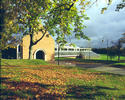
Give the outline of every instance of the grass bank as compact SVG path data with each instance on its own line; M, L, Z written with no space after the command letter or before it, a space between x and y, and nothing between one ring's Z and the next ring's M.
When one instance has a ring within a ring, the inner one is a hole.
M124 76L102 72L97 72L97 71L78 68L77 67L49 65L47 62L43 61L35 60L31 60L31 62L28 60L2 60L1 73L1 98L2 100L9 99L36 99L57 100L61 99L66 100L84 100L82 99L89 100L117 100L124 100L125 98L125 76ZM10 67L9 63L10 64L12 65ZM14 62L14 63L11 62L15 61ZM7 64L8 66L5 65Z
M2 59L1 61L1 65L47 65L48 63L42 60L38 59L37 60L35 59L31 60L25 59Z

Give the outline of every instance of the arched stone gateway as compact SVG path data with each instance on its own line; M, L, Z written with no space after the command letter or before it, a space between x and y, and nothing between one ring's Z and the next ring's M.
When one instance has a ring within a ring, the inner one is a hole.
M43 51L38 51L36 54L36 59L43 59L44 61L45 55Z
M44 51L40 50L37 50L34 55L35 60L36 59L40 59L45 60L45 55Z
M45 36L36 44L32 47L32 53L31 51L32 57L32 59L44 59L46 61L53 61L54 59L54 55L55 51L54 50L55 46L55 42L52 36L47 32ZM29 57L29 53L30 39L30 35L25 35L22 40L22 45L21 43L22 47L22 59L28 59ZM33 41L39 40L42 35L42 32L40 31L36 33L34 33L34 36Z

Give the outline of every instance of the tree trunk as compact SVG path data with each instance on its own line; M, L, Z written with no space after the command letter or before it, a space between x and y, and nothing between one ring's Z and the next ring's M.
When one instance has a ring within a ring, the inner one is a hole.
M118 56L118 62L120 62L120 56Z
M46 30L41 37L39 38L41 39L39 39L34 42L33 43L33 38L35 33L34 32L31 28L30 26L29 30L30 34L30 39L29 52L29 59L33 59L33 54L32 49L34 45L35 45L45 36L46 32Z
M5 20L4 19L5 19L5 9L4 8L0 9L0 12L1 12L1 16L0 16L0 19L1 21L0 21L0 40L1 42L0 42L0 61L2 59L2 35L1 34L3 34L4 31L4 24L5 22L4 22ZM0 62L1 62L1 61Z
M34 33L30 34L30 39L29 52L29 59L33 59L33 51L32 53L33 45L34 45L33 42L33 34Z
M118 52L118 62L120 62L120 49Z
M33 59L33 52L32 51L33 45L30 44L29 49L29 59Z
M122 46L121 43L120 39L118 42L118 63L120 60L120 52L121 54L120 50Z

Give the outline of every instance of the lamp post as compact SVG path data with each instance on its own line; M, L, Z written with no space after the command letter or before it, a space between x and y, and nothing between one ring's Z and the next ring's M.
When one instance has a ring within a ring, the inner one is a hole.
M108 60L108 39L107 41L107 62Z
M60 47L58 42L58 44L58 66L59 64L59 53Z
M89 61L90 59L90 46L91 48L90 44L90 40L88 41L89 43Z

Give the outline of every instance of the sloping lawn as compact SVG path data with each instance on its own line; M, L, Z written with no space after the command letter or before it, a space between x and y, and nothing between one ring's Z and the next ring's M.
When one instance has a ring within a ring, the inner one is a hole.
M34 59L33 60L23 59L19 60L21 59L16 60L18 59L2 59L1 61L1 65L47 65L48 63L42 60L36 59L38 60Z
M125 98L125 76L124 76L113 74L102 72L98 72L93 70L89 70L83 69L77 67L63 66L51 65L46 62L42 61L39 64L39 60L33 60L34 62L28 63L31 61L27 60L21 60L12 60L11 59L11 64L10 65L10 60L2 60L2 63L4 63L1 67L1 100L7 99L5 100L22 99L29 99L34 100L38 99L51 100L61 100L59 99L66 100L116 100L124 100ZM9 65L4 65L5 63ZM16 62L14 63L12 63L12 62ZM24 61L25 63L22 62Z

